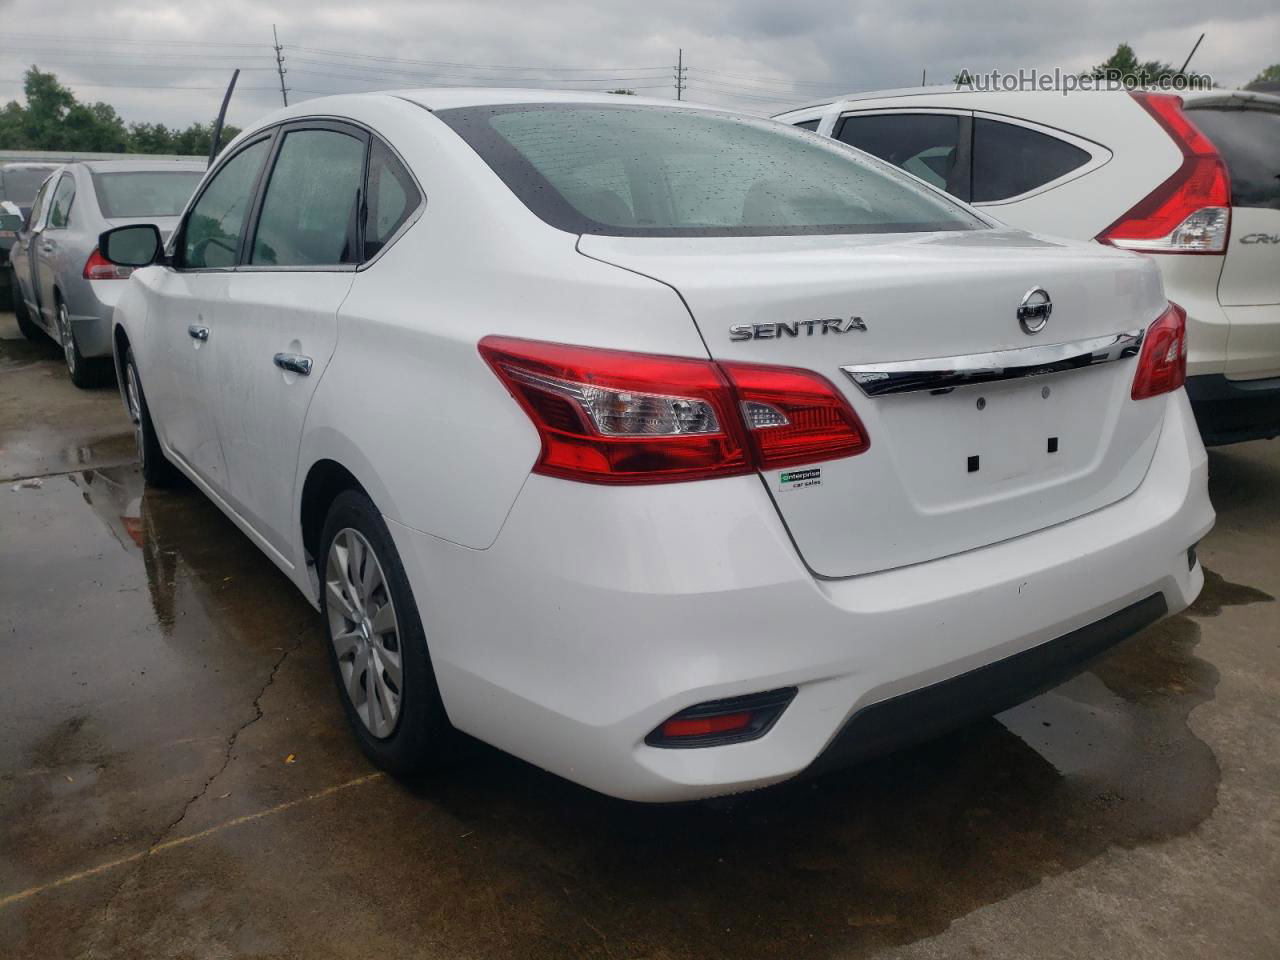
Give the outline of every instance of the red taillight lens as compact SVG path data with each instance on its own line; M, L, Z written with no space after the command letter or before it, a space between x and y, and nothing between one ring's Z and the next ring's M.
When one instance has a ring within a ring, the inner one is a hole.
M1148 329L1145 336L1131 392L1132 399L1138 400L1173 391L1184 385L1186 374L1186 312L1178 304L1170 303L1168 308Z
M480 342L478 350L531 418L543 441L535 472L585 482L612 484L668 482L745 474L754 470L827 460L862 452L868 445L866 434L852 409L829 381L808 371L751 364L734 364L488 336Z
M1155 253L1221 253L1225 251L1230 221L1230 179L1225 165L1214 145L1199 131L1182 110L1182 99L1174 95L1139 91L1130 94L1160 125L1181 149L1184 159L1179 169L1155 190L1099 235L1097 240L1127 249Z
M86 262L82 274L85 279L96 280L127 279L133 271L132 267L119 266L111 263L102 256L96 247Z
M868 435L854 411L829 381L815 373L800 369L743 363L720 363L737 391L740 407L759 468L770 469L841 458L864 452L869 446Z

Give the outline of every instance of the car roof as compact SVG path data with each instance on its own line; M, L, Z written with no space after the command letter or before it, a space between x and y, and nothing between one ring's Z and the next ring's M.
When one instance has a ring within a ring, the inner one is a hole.
M1038 94L1048 97L1062 97L1063 93L1057 90L1042 90L986 91L967 89L957 89L952 83L928 86L854 92L843 96L825 98L792 107L773 115L781 116L809 109L828 106L838 102L852 102L870 100L949 96L1019 94L1023 96ZM1155 88L1151 92L1174 92L1187 103L1198 102L1225 101L1237 99L1280 105L1280 97L1253 91L1215 88L1206 90L1166 91ZM1127 94L1125 90L1084 90L1072 92L1069 96L1098 96Z
M76 162L93 173L114 172L159 172L174 171L203 173L207 164L197 161L161 160L151 160L141 157L136 159L80 161Z
M708 110L725 110L717 107L663 98L655 98L584 91L551 90L534 88L458 87L425 87L342 94L305 100L273 112L253 124L253 130L295 118L323 115L327 113L338 116L358 107L358 103L378 99L394 98L412 103L430 111L467 107L533 103L574 103L679 107Z

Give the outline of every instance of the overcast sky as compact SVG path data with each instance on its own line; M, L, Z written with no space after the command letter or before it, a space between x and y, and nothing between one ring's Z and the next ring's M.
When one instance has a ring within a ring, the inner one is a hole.
M1280 56L1280 5L1274 0L1079 0L1046 4L997 0L946 3L917 0L717 0L454 0L450 2L375 0L362 6L325 0L229 0L208 4L145 0L0 0L0 102L21 97L21 73L32 63L56 73L82 100L111 102L127 121L158 121L180 126L213 118L232 67L244 68L228 120L242 127L281 103L271 43L273 22L284 47L291 101L333 92L493 82L503 86L627 87L652 96L674 96L672 77L678 47L684 49L689 98L766 114L834 92L917 85L925 68L931 82L948 81L957 71L1028 68L1082 70L1106 58L1120 41L1128 41L1142 58L1181 63L1202 31L1208 34L1191 65L1225 86L1243 84Z

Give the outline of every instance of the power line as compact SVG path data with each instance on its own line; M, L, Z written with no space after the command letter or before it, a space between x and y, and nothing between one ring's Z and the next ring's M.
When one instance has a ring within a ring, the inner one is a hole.
M598 72L665 71L667 67L655 66L611 67L569 67L537 66L517 66L497 64L475 64L390 57L378 55L360 54L321 48L316 48L294 45L293 50L347 58L432 66L439 66L459 68L513 71L574 72Z
M779 83L789 85L794 85L850 88L853 84L846 84L838 80L805 80L779 77L765 78L721 71L709 68L696 67L691 69L697 73L711 74L734 79L770 83Z
M106 43L122 43L159 46L198 46L252 48L270 47L270 44L260 43L204 41L188 40L147 40L134 38L112 37L88 37L57 34L19 33L6 31L6 37L26 39L43 39L101 44Z

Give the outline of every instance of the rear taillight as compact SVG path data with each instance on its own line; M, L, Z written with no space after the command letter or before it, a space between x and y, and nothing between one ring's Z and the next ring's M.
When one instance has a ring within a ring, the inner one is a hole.
M1138 400L1159 395L1175 390L1184 384L1186 375L1186 312L1178 304L1170 303L1167 309L1146 331L1131 392L1132 399Z
M500 337L485 337L478 350L531 418L542 439L542 451L533 471L577 481L608 484L656 483L746 474L753 471L848 456L868 449L867 434L853 411L831 383L815 373L791 368L679 358Z
M111 263L95 248L84 265L82 276L86 279L94 280L127 279L133 271L133 267L119 266Z
M742 363L720 363L734 386L758 467L764 470L846 457L866 451L870 443L866 432L853 410L828 380L815 373L801 369Z
M1127 249L1152 253L1221 253L1225 251L1230 223L1230 181L1227 169L1216 148L1182 111L1182 99L1174 95L1139 91L1130 95L1156 120L1183 152L1183 162L1174 174L1097 237L1099 241Z

